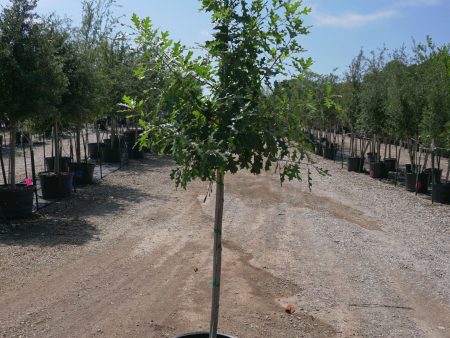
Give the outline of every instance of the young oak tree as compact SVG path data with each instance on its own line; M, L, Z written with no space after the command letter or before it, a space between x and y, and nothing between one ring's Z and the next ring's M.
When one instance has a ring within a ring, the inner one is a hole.
M193 52L169 39L168 34L154 29L149 18L141 19L134 15L133 20L138 32L136 42L141 54L141 63L135 74L149 83L138 99L125 97L125 104L133 113L140 112L143 116L141 123L146 131L140 138L144 146L151 142L152 148L171 153L178 166L171 175L177 186L186 187L189 182L197 178L216 183L216 200L214 232L214 255L212 305L210 331L210 337L216 337L217 333L220 287L222 222L224 201L224 178L227 173L235 173L242 168L258 174L275 166L282 182L286 180L301 179L301 170L307 170L309 183L311 162L305 150L307 138L301 131L300 121L283 106L284 100L269 100L265 93L270 92L274 80L308 68L313 60L300 57L304 50L299 42L299 37L309 32L302 19L311 11L301 1L281 0L202 0L202 10L210 14L214 29L213 38L204 45L205 56L194 58ZM156 85L150 86L153 78Z

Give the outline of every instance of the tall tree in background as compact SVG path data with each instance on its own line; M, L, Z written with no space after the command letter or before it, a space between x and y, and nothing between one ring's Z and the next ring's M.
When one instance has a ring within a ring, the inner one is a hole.
M67 82L62 70L62 64L53 40L54 34L51 26L44 20L38 20L34 12L36 5L36 0L11 0L11 6L4 8L0 18L0 72L1 76L0 85L0 113L10 126L11 149L10 154L10 176L9 181L11 188L15 189L16 180L15 173L15 155L16 133L18 124L34 114L46 114L54 112L62 94L65 90Z

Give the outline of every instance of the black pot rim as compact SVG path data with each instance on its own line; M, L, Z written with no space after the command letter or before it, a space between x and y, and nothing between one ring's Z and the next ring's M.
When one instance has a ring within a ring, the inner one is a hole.
M203 331L199 331L201 332L195 332L187 333L175 336L174 338L184 338L193 337L197 335L206 335L205 338L208 338L209 336L209 332ZM218 333L217 336L219 338L237 338L233 336L232 336L222 333Z
M23 192L24 191L34 190L34 185L30 185L30 186L23 183L16 183L16 190L12 190L10 184L1 184L0 186L0 190L3 191L8 191L12 192L19 191Z
M52 177L65 176L73 176L73 173L69 172L61 172L58 174L52 171L46 171L42 172L40 172L39 171L38 176Z
M96 164L95 163L83 162L72 162L71 165L74 166L94 166L95 168Z

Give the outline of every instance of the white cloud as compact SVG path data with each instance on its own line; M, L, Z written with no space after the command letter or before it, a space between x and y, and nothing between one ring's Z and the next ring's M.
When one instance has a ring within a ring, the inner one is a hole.
M391 17L397 14L397 12L393 10L383 10L372 13L367 14L349 13L341 15L328 15L317 13L318 12L312 14L317 26L325 26L347 28L351 28L364 26L368 24L383 20Z
M436 6L441 4L444 2L441 0L399 0L396 2L392 4L395 5L404 7L421 6Z

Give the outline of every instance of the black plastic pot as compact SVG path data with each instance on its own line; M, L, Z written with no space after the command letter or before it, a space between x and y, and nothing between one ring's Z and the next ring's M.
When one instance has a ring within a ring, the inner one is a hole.
M60 157L60 171L63 172L69 172L70 170L71 158L69 157ZM55 157L46 157L44 161L45 165L45 170L49 172L54 170Z
M100 158L100 155L99 150L101 153L101 148L105 146L105 144L103 143L98 143L100 144L94 143L88 143L88 154L89 158L94 159L96 159L95 160Z
M367 152L367 158L369 162L370 163L375 162L379 162L379 157L377 153L373 153L369 152L368 154Z
M73 183L75 186L79 185L83 185L92 184L93 182L93 178L95 166L95 164L87 163L72 163L71 166L71 171L73 174Z
M333 146L328 147L323 149L323 157L327 159L334 160L335 160L337 151L337 147Z
M209 332L193 332L195 333L190 333L179 335L173 338L209 338ZM218 332L217 337L220 338L236 338L234 337L229 335L223 334L219 334Z
M316 141L315 148L315 154L318 155L323 156L323 147L321 143L317 142Z
M440 203L446 204L450 204L450 183L444 183L446 184L439 183L441 184L434 184L432 187L432 196L434 201Z
M364 159L365 158L357 157L349 157L347 160L347 167L349 172L361 172L363 171Z
M442 169L435 168L434 171L435 179L435 183L441 183ZM429 175L430 183L429 181L430 185L432 182L432 176L433 170L432 168L428 168L423 171Z
M383 160L384 163L387 171L396 171L397 169L397 160L394 158L387 158Z
M42 192L43 199L53 199L62 198L70 196L73 185L73 177L72 173L63 172L59 174L56 174L52 172L42 172L38 174L39 178Z
M127 145L128 153L128 158L131 159L142 159L144 156L144 151L140 150L138 145L136 145L137 140L139 136L142 131L140 130L134 131L136 130L129 130L124 133L124 137Z
M123 135L114 135L114 148L119 148L119 146L121 146L123 147L125 139L124 139ZM111 139L109 138L105 139L103 139L104 144L105 144L109 147L111 147Z
M118 148L112 148L109 146L104 146L106 147L102 147L101 152L102 152L101 157L102 155L102 161L108 163L120 162L121 160L121 150Z
M421 167L422 166L416 165L407 164L405 165L406 173L410 173L420 171Z
M419 173L418 178L415 173L406 173L405 180L405 186L407 191L415 192L417 188L417 193L424 193L428 192L429 174L427 173Z
M33 204L34 186L27 186L24 184L16 184L16 189L12 191L9 185L0 185L0 218L12 219L16 219L29 217L32 213L33 208Z
M374 162L370 163L370 171L369 173L372 178L387 178L388 174L388 172L384 163L385 162Z

